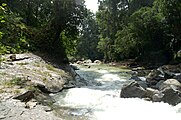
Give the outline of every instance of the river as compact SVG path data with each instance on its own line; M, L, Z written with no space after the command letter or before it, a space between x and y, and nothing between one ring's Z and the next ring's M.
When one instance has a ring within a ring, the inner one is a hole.
M104 65L95 65L88 68L84 66L79 66L80 70L75 71L88 82L88 85L78 88L74 88L66 90L53 96L56 101L54 105L56 110L56 114L60 116L64 120L155 120L153 119L160 120L167 120L171 119L176 120L181 120L181 104L174 106L169 105L166 103L155 102L155 103L141 99L137 98L120 98L120 91L122 86L126 83L130 82L129 77L130 79L130 70L117 68Z

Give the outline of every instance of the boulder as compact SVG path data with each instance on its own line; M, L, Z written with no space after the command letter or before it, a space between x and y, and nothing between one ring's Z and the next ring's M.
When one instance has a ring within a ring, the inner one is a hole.
M134 81L132 82L131 82L128 84L123 86L122 90L121 91L120 97L123 98L136 98L136 97L140 98L144 98L146 94L146 90L142 87L140 86L138 82Z
M181 102L181 91L180 91L176 89L172 86L170 86L162 90L163 96L161 99L161 101L165 102L171 105L176 105Z
M155 86L156 89L159 89L162 84L163 84L164 80L162 80L158 82Z
M181 83L175 79L169 79L165 81L159 86L159 90L162 90L168 87L172 87L171 86L175 88L176 89L181 90Z
M93 62L89 59L88 60L84 60L83 63L85 64L89 64Z
M155 102L159 102L162 101L170 104L171 105L176 105L181 102L181 83L175 79L169 79L165 81L160 81L156 86L158 87L159 91L159 93L157 93L152 96L152 100Z
M181 63L177 65L166 65L162 66L162 68L164 71L168 71L172 73L181 73Z
M151 85L155 85L161 80L165 80L164 75L162 74L163 73L158 70L152 70L148 75L146 78L146 82L151 86Z
M155 89L151 88L146 88L146 95L148 98L152 98L155 94L159 94L159 91Z
M72 66L73 70L79 70L79 68L78 67L74 65L70 65L71 68Z
M152 101L155 102L161 102L164 95L164 94L160 92L155 94L152 96Z
M146 82L147 81L137 81L140 86L145 89L149 87L148 86Z
M139 81L143 81L137 76L132 76L129 80Z
M80 65L84 63L81 61L78 61L75 63Z
M99 64L103 63L99 60L95 60L94 63Z
M181 83L181 74L174 76L173 78L177 80Z

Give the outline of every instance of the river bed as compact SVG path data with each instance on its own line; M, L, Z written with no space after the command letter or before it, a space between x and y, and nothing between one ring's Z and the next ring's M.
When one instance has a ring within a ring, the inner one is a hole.
M127 69L123 69L104 65L94 65L89 68L86 66L77 66L81 69L76 71L77 73L87 81L87 85L80 88L74 88L66 90L53 96L56 101L54 105L56 108L56 112L62 119L67 120L122 120L120 119L127 120L143 120L164 119L169 120L167 119L181 120L181 103L174 107L165 103L155 102L155 103L141 99L137 98L120 98L120 91L122 86L126 83L130 82L129 78L131 75L131 71Z

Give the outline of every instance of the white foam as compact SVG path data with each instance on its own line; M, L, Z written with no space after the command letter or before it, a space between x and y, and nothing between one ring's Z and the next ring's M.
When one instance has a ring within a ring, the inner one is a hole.
M152 119L159 120L167 120L171 119L176 120L180 120L181 118L181 113L177 113L176 111L181 108L181 105L176 107L171 106L166 103L155 103L136 98L132 99L134 98L125 99L111 96L113 92L107 91L96 90L85 88L75 88L69 90L66 95L62 100L64 101L64 106L78 108L85 108L93 110L93 113L95 120L122 120L120 119L129 120L154 120Z
M67 90L64 94L59 96L57 103L62 106L66 106L66 107L82 109L88 109L92 111L90 119L93 120L181 120L181 104L178 105L174 107L166 103L154 103L150 101L146 101L138 98L130 99L132 98L127 99L119 98L119 96L122 84L126 82L126 78L122 78L117 74L112 74L107 70L97 70L95 71L101 73L101 75L95 76L93 77L89 75L91 73L87 73L83 71L80 75L84 75L82 77L86 76L90 76L88 80L92 80L92 78L96 78L94 80L102 83L102 85L100 86L86 86L86 88L75 88ZM91 71L93 69L86 69L87 71Z

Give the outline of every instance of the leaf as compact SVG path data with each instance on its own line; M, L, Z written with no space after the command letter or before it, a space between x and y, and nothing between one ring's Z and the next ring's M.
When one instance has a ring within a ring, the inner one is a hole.
M3 3L2 6L5 7L8 5L5 3Z
M6 10L1 6L0 5L0 10L4 10L2 11Z
M1 23L5 23L6 21L5 20L1 20Z

